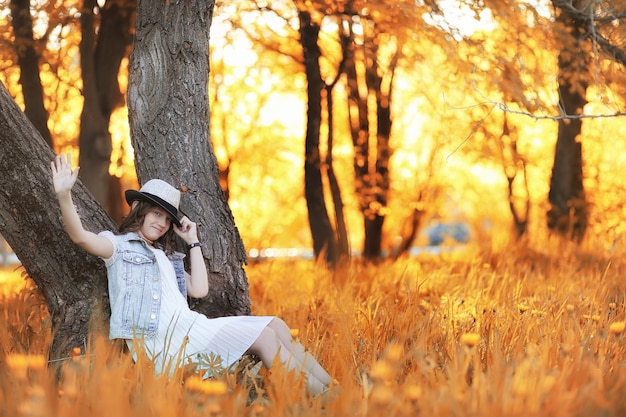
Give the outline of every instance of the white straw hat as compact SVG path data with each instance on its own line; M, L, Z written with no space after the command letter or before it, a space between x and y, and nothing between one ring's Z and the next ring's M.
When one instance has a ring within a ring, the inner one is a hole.
M126 190L125 197L128 204L131 205L133 201L139 200L148 202L164 209L167 213L171 215L173 221L177 226L181 227L180 219L183 215L179 210L181 192L165 181L158 179L153 179L148 181L141 187L139 191L133 190Z

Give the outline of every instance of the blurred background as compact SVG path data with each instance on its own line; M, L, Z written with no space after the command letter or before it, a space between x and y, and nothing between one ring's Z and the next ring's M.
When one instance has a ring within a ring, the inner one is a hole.
M623 168L625 164L626 128L623 117L625 92L623 14L625 7L615 0L588 7L571 1L460 0L396 1L216 1L211 29L210 121L213 150L219 164L221 184L251 260L277 256L313 257L312 240L304 188L304 168L306 159L317 155L329 220L340 244L354 255L366 252L381 257L458 247L472 241L492 245L497 234L538 246L552 233L579 242L592 238L608 249L618 244L625 230ZM122 190L137 187L125 100L136 5L132 0L73 1L5 0L0 1L0 79L56 152L71 152L81 164L81 179L117 222L127 213ZM15 262L3 243L2 262ZM106 137L104 150L92 137ZM306 134L313 125L319 135ZM105 165L105 176L96 171Z

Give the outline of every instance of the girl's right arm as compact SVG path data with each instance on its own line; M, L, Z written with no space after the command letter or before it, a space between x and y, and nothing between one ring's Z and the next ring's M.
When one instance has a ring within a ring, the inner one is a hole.
M109 258L113 255L114 247L112 242L104 236L100 236L84 229L81 221L72 200L71 190L77 179L79 170L78 166L75 170L71 170L71 156L68 152L67 158L63 155L58 156L51 163L54 189L58 199L64 223L69 236L73 242L91 254L103 258Z

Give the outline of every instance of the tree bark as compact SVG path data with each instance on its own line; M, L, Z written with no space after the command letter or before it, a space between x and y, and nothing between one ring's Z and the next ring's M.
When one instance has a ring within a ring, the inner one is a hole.
M220 187L218 167L209 136L208 81L209 67L209 30L215 1L195 0L184 2L155 2L140 0L138 4L134 48L131 54L129 82L127 97L132 140L135 151L137 173L140 184L152 178L160 178L182 190L181 210L197 223L204 254L210 275L210 294L205 298L191 306L210 317L227 315L250 314L250 304L247 280L242 266L247 262L246 253L223 192Z
M4 236L20 260L27 272L42 292L51 315L54 335L50 357L56 358L64 355L74 347L84 347L92 313L101 310L103 315L95 315L95 323L102 323L109 310L105 268L100 260L86 253L72 242L65 231L56 197L51 182L50 163L55 155L13 100L4 86L0 83L0 164L3 168L3 174L0 178L0 234ZM78 181L73 193L75 203L86 229L96 231L107 229L116 230L114 224L83 185Z
M28 118L33 124L50 147L53 145L51 135L47 124L48 120L48 113L44 105L43 90L40 77L39 62L39 55L35 48L32 18L30 14L30 0L11 0L10 6L13 28L15 36L15 43L18 60L18 64L20 68L20 80L25 108L24 112Z
M312 21L309 12L299 12L300 20L300 39L303 49L305 69L307 80L307 123L305 143L305 160L304 164L305 178L305 196L307 204L309 224L312 236L315 257L318 258L323 254L327 263L334 266L338 258L336 235L330 220L324 196L321 168L322 161L320 153L321 95L324 88L322 79L320 74L319 59L321 53L317 42L320 27Z
M550 205L547 215L547 223L550 230L579 242L584 236L587 225L587 206L583 183L582 145L579 141L582 125L582 120L578 118L559 119L556 148L548 198ZM560 9L557 15L557 22L561 23L563 30L562 51L559 55L559 94L560 104L565 115L581 115L587 102L586 97L588 66L589 57L585 51L581 49L581 44L586 36L584 24L568 11Z

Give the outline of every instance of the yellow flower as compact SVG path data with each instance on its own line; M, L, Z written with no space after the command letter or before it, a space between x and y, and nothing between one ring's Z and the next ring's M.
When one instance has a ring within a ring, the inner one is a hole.
M428 301L424 300L421 300L419 304L422 308L428 311L432 310L432 306L431 305Z
M393 370L391 365L385 360L382 360L375 363L372 368L370 374L371 378L377 380L386 380L390 378L393 374Z
M422 394L422 389L419 385L413 384L406 386L404 391L405 393L406 398L410 400L411 401L415 401L419 400Z
M395 362L399 362L402 359L404 352L402 345L398 344L393 344L388 347L385 357L388 359Z
M520 313L522 313L530 309L528 305L523 303L519 303L518 305L518 309Z
M613 334L620 334L624 332L626 326L626 322L624 321L618 321L610 324L609 328L609 332Z
M461 335L460 341L464 344L469 347L472 347L479 343L480 339L480 335L476 333L463 333L465 334Z
M41 355L14 354L10 354L6 360L9 367L14 370L17 369L23 369L44 370L46 366L46 359Z
M548 375L543 378L541 383L542 387L542 391L547 392L545 391L549 391L556 385L557 379L554 375Z
M291 329L290 332L292 338L296 338L299 334L299 329Z
M189 391L202 393L211 396L219 396L225 394L228 390L227 384L222 381L208 380L204 380L199 377L194 375L186 380L185 385Z
M383 385L381 386L377 386L372 392L370 397L372 402L376 404L381 405L389 404L393 399L395 395L393 389L387 386Z
M15 354L7 355L6 362L11 371L12 375L20 381L27 381L29 378L29 371L33 371L40 372L45 370L47 363L46 359L41 355Z

